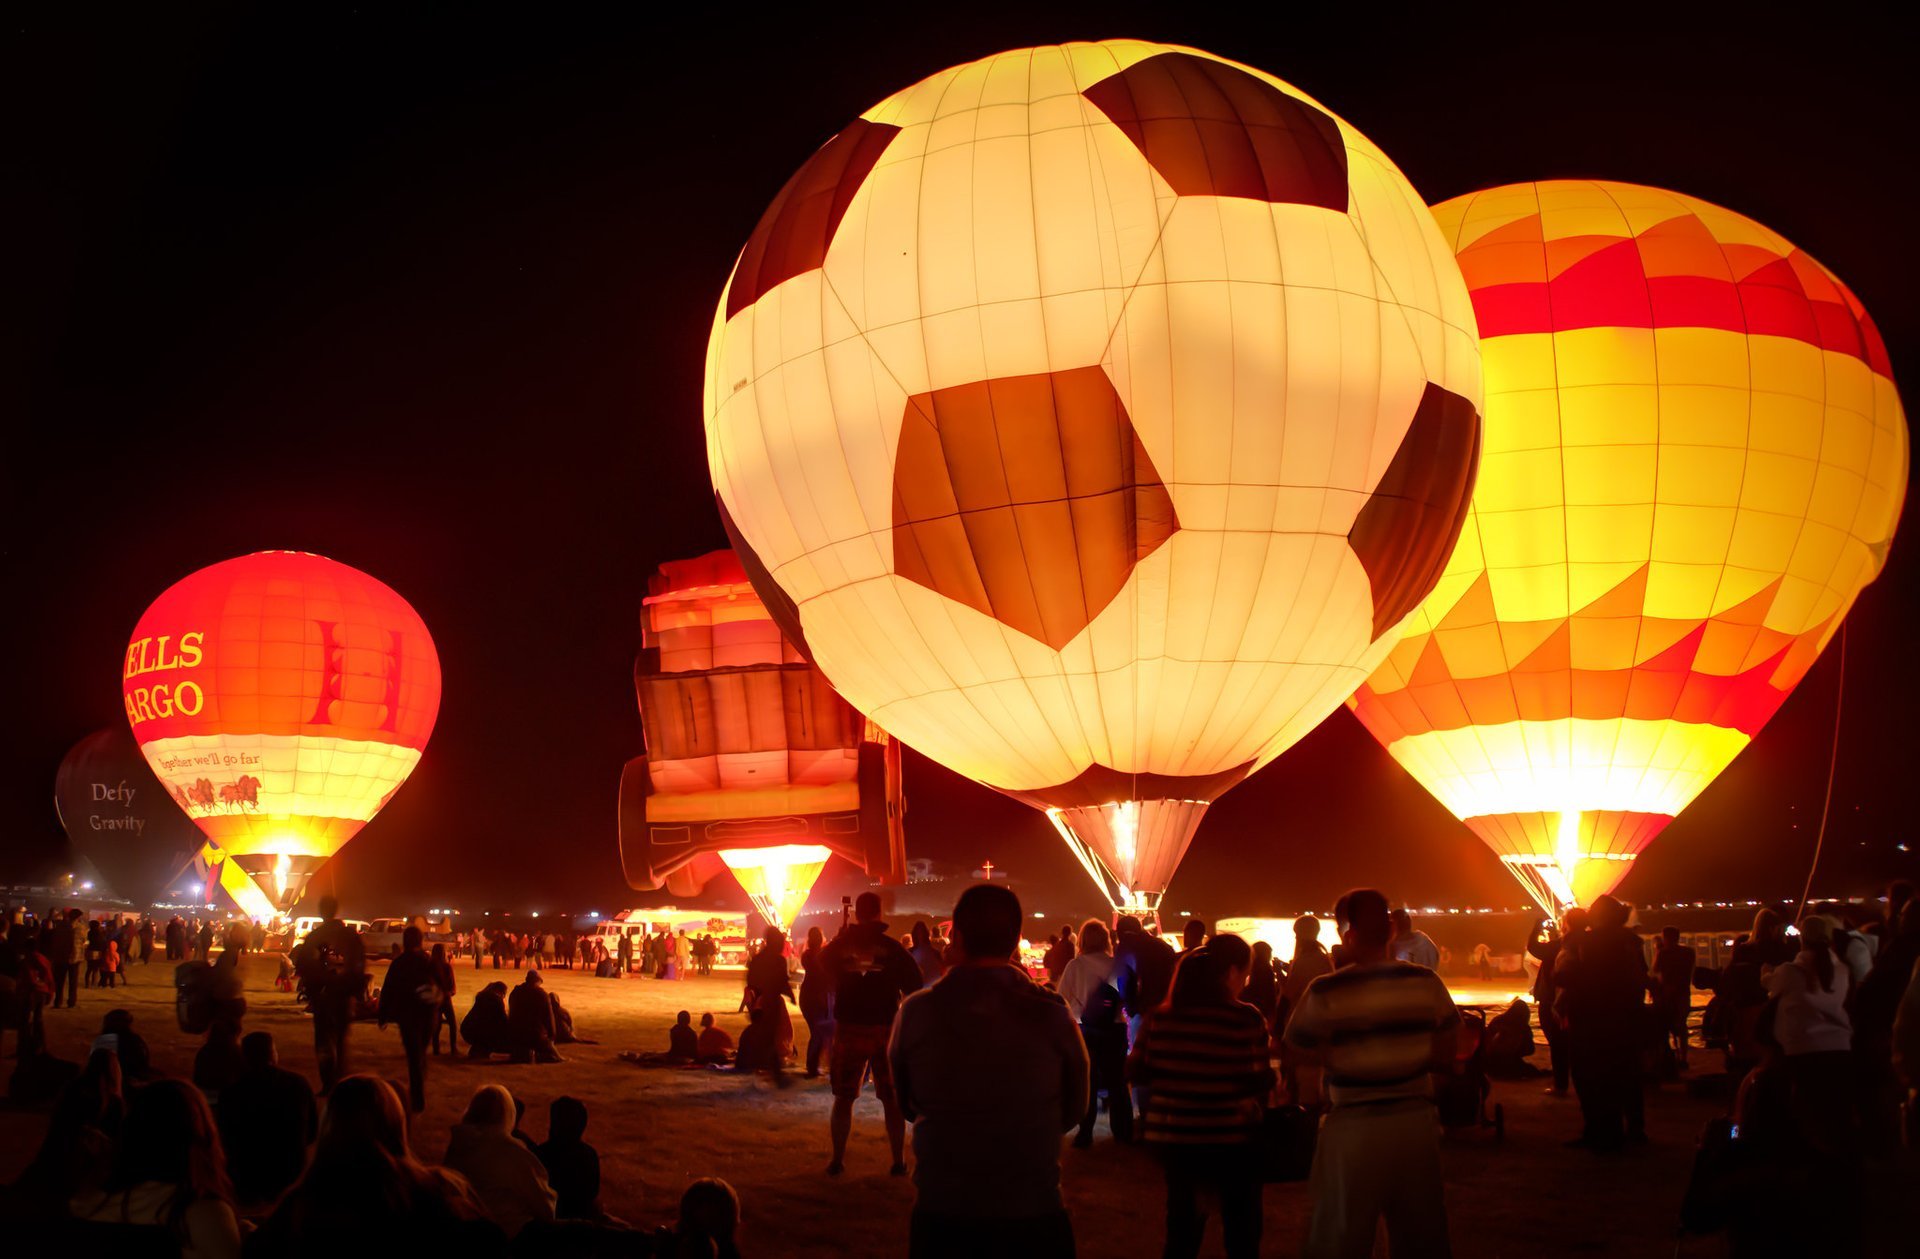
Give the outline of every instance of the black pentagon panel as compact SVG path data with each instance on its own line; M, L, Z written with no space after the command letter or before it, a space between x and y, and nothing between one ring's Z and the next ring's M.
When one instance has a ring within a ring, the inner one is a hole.
M1337 124L1330 116L1238 67L1188 53L1170 52L1151 57L1094 85L1083 94L1126 134L1178 195L1231 197L1318 206L1344 213L1348 208L1347 152Z

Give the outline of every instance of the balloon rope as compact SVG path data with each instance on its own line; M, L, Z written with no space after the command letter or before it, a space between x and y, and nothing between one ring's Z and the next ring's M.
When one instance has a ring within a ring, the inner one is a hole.
M1805 909L1822 850L1837 770L1838 747L1844 690L1846 655L1846 625L1843 620L1840 633L1839 675L1836 685L1834 722L1828 781L1813 855L1805 885L1794 913L1793 921L1797 923Z

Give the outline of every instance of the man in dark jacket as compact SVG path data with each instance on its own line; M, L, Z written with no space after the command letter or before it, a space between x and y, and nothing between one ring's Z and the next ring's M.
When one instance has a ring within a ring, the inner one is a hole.
M1178 956L1169 944L1148 932L1138 918L1122 914L1115 924L1116 942L1112 953L1120 966L1114 977L1121 987L1127 1021L1127 1044L1130 1051L1139 1038L1148 1014L1165 1000L1171 985ZM1144 1115L1148 1099L1148 1087L1135 1084L1131 1090L1136 1114Z
M347 1039L355 1004L365 992L367 977L364 946L358 934L339 918L336 898L324 897L318 906L323 920L296 949L294 961L312 1016L316 1058L322 1095L328 1094L335 1083L347 1073ZM203 927L203 943L211 940L211 926Z
M881 920L879 896L866 891L855 900L855 922L845 928L825 949L823 962L834 985L835 1032L830 1054L830 1074L834 1100L830 1123L833 1152L827 1173L838 1176L843 1171L845 1149L851 1126L853 1104L869 1074L881 1104L892 1153L891 1175L905 1175L905 1124L894 1094L886 1048L901 997L922 987L921 970L904 947L887 934L887 924Z
M556 1025L552 998L544 989L540 971L536 968L526 972L521 984L512 990L508 1003L508 1025L512 1046L511 1059L515 1062L555 1063L564 1061L554 1048Z
M410 1107L416 1114L425 1108L426 1055L443 1002L440 977L430 956L424 951L421 929L408 925L403 934L403 952L393 960L380 993L378 1019L381 1029L390 1021L398 1024L409 1073Z
M264 1031L247 1034L240 1043L244 1067L239 1077L220 1092L218 1122L236 1197L241 1205L271 1205L302 1174L308 1147L317 1135L318 1116L312 1088L301 1074L278 1067L272 1034Z
M72 908L63 919L56 919L48 932L44 947L53 975L52 1006L57 1009L61 1003L61 995L64 990L68 1009L74 1006L78 984L79 968L75 963L74 956L80 943L77 926L82 911Z
M985 884L967 889L955 907L953 952L958 960L936 984L903 1000L889 1054L901 1112L914 1123L916 1201L908 1246L915 1259L952 1255L1073 1254L1073 1236L1060 1191L1060 1135L1081 1121L1089 1094L1088 1053L1063 998L1031 981L1016 960L1024 914L1016 896L1003 886Z
M1582 1134L1568 1145L1605 1150L1618 1148L1624 1142L1644 1143L1641 1052L1650 1042L1646 1003L1648 969L1642 939L1627 926L1629 908L1611 896L1601 895L1589 906L1587 931L1568 938L1555 961L1555 980L1564 991L1560 1001L1565 1013L1573 1085L1579 1098L1584 1121Z

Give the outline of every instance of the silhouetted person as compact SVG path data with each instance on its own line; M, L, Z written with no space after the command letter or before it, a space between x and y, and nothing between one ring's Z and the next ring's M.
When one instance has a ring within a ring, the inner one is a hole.
M667 1055L669 1061L691 1063L699 1059L698 1035L692 1027L690 1011L682 1010L677 1013L675 1023L669 1030L669 1044Z
M1663 1035L1669 1040L1679 1066L1683 1069L1687 1066L1692 984L1697 958L1696 950L1680 943L1678 927L1668 926L1661 931L1661 941L1652 963L1650 984L1654 1007Z
M778 1034L768 1007L764 1003L754 1005L748 1012L748 1026L743 1029L733 1063L734 1069L739 1072L783 1071L785 1063L778 1042Z
M82 911L73 908L49 929L44 950L53 973L53 1008L60 1008L63 990L67 1008L74 1007L85 950L84 933L81 925Z
M1113 953L1124 977L1121 987L1128 1024L1128 1049L1136 1045L1148 1012L1164 1003L1171 984L1178 955L1169 944L1148 932L1138 918L1122 915L1116 920ZM1147 1088L1135 1084L1132 1088L1133 1109L1142 1114L1147 1103Z
M1252 951L1238 936L1223 935L1182 955L1168 1000L1150 1014L1129 1059L1129 1073L1146 1086L1149 1100L1143 1119L1143 1140L1161 1161L1166 1187L1165 1259L1191 1259L1199 1254L1208 1215L1203 1202L1217 1203L1228 1259L1255 1259L1263 1227L1260 1171L1254 1144L1261 1130L1264 1100L1273 1086L1268 1027L1258 1011L1240 999Z
M519 1062L557 1063L563 1060L554 1047L555 1020L552 1002L537 968L526 972L522 982L512 992L508 1000L508 1026L512 1049L512 1061Z
M734 1241L740 1217L738 1196L726 1181L715 1178L703 1178L690 1184L680 1200L677 1220L673 1228L660 1230L653 1240L653 1254L660 1259L740 1259L740 1253Z
M506 1238L486 1217L472 1187L462 1177L420 1164L409 1146L404 1105L393 1087L373 1076L357 1075L340 1079L329 1101L310 1165L249 1242L248 1255L295 1259L338 1259L367 1252L371 1246L396 1256L446 1252L463 1259L486 1259L507 1254Z
M1437 971L1439 964L1439 948L1431 938L1416 927L1409 912L1403 908L1396 908L1390 912L1394 929L1393 952L1395 959Z
M218 1019L210 1026L205 1043L196 1053L193 1069L193 1083L213 1102L217 1103L223 1091L238 1077L244 1066L240 1045L241 1026L229 1019Z
M1792 1108L1800 1140L1809 1151L1825 1160L1854 1157L1852 1026L1846 1007L1851 985L1850 973L1836 950L1835 932L1827 915L1809 914L1799 925L1802 948L1793 960L1773 969L1768 991L1776 1006L1772 1030L1781 1047L1791 1085Z
M1341 1259L1372 1254L1376 1230L1384 1219L1392 1254L1440 1258L1450 1254L1430 1072L1455 1069L1459 1016L1449 993L1431 969L1392 959L1393 926L1385 896L1373 889L1358 889L1346 895L1345 965L1312 981L1287 1024L1286 1041L1298 1052L1326 1068L1331 1107L1319 1131L1311 1178L1314 1207L1304 1253L1307 1259Z
M403 933L402 952L392 960L379 996L378 1023L383 1030L389 1022L397 1023L408 1068L410 1109L416 1113L425 1109L425 1081L427 1052L445 995L439 985L440 970L424 950L422 931L416 926L408 926Z
M1640 1051L1647 1038L1645 999L1647 970L1641 939L1626 926L1629 914L1626 905L1604 894L1589 906L1587 930L1567 941L1555 964L1555 980L1562 988L1574 1087L1580 1098L1584 1131L1568 1144L1600 1150L1616 1149L1624 1141L1641 1142L1645 1139Z
M205 1099L191 1083L159 1079L133 1094L110 1174L101 1190L76 1200L72 1207L77 1218L150 1227L169 1236L183 1255L198 1259L238 1259L241 1237L219 1134Z
M1082 1119L1088 1094L1088 1060L1065 1000L1033 982L1017 962L1024 914L1011 890L990 884L969 888L955 905L952 954L958 961L938 982L903 999L889 1054L901 1113L913 1123L915 1199L909 1253L916 1259L988 1255L1073 1256L1075 1239L1060 1191L1060 1137Z
M247 1034L241 1041L242 1071L222 1092L218 1109L219 1126L228 1155L236 1197L244 1206L273 1203L302 1174L308 1148L318 1133L318 1113L311 1085L302 1074L279 1068L273 1038L270 1032L260 1031Z
M1527 945L1527 952L1539 962L1533 989L1535 1012L1549 1049L1553 1083L1547 1091L1562 1096L1569 1088L1572 1056L1566 1041L1564 1016L1557 1010L1559 986L1556 976L1557 962L1567 939L1585 931L1586 910L1576 907L1568 909L1558 927L1549 921L1536 922Z
M460 1123L453 1128L443 1164L467 1178L485 1211L511 1239L530 1222L555 1218L555 1195L535 1150L514 1135L515 1106L511 1095L499 1084L487 1084L475 1092Z
M827 1169L829 1176L842 1173L853 1105L869 1075L882 1106L892 1155L891 1174L904 1175L905 1128L894 1093L886 1047L901 997L921 987L920 970L899 942L888 936L877 894L863 891L854 903L855 919L825 949L825 964L835 983L834 1009L835 1031L829 1068L834 1096L830 1125L833 1154Z
M455 1005L456 981L454 970L443 944L436 943L432 948L431 955L436 981L442 998L432 1025L431 1047L433 1053L439 1054L443 1026L447 1039L447 1053L452 1054L458 1052L457 1018Z
M101 1038L112 1036L124 1080L130 1084L144 1082L151 1076L150 1052L146 1041L133 1027L133 1015L129 1010L117 1008L108 1012L102 1019Z
M1251 966L1242 999L1262 1012L1263 1019L1270 1023L1276 1014L1279 997L1279 986L1270 943L1261 939L1253 943Z
M713 1014L704 1012L701 1019L701 1027L696 1043L696 1059L703 1064L723 1065L733 1057L735 1048L733 1039L727 1031L716 1024Z
M1203 946L1207 937L1207 925L1203 920L1189 919L1184 925L1182 931L1183 953L1191 952Z
M575 1097L563 1096L550 1102L548 1140L537 1147L536 1154L547 1173L549 1184L555 1194L555 1216L560 1219L596 1220L602 1218L598 1201L601 1177L599 1155L595 1148L583 1140L589 1114L586 1105Z
M1079 1030L1089 1059L1090 1081L1085 1109L1073 1144L1083 1148L1091 1145L1098 1112L1098 1099L1102 1090L1107 1091L1110 1127L1117 1140L1130 1141L1133 1136L1133 1108L1126 1077L1127 1033L1120 988L1126 978L1120 962L1112 956L1110 937L1104 922L1089 919L1079 934L1079 954L1065 966L1057 989Z
M831 1003L834 980L824 965L825 938L822 929L816 926L809 929L806 946L800 957L803 976L798 996L798 1003L810 1034L806 1054L806 1077L818 1077L823 1054L830 1046L833 1028Z
M364 994L367 978L364 945L357 933L339 918L336 898L323 896L318 906L322 920L296 949L295 965L313 1021L314 1046L322 1095L326 1095L347 1070L348 1036L355 1004Z
M473 1004L460 1026L461 1037L467 1044L469 1058L484 1058L496 1053L511 1053L511 1033L509 1028L507 1006L507 985L502 981L494 981L484 986L475 996Z

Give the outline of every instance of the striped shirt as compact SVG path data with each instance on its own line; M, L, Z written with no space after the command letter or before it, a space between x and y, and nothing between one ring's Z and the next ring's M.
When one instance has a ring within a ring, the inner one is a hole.
M1317 978L1306 990L1285 1030L1287 1044L1324 1055L1331 1103L1338 1106L1429 1097L1434 1037L1458 1027L1459 1014L1442 981L1430 970L1404 961L1365 966L1351 965Z
M1238 1002L1150 1013L1136 1044L1130 1064L1132 1077L1146 1088L1145 1141L1184 1144L1238 1143L1252 1140L1260 1127L1263 1100L1272 1083L1267 1029L1258 1008Z

